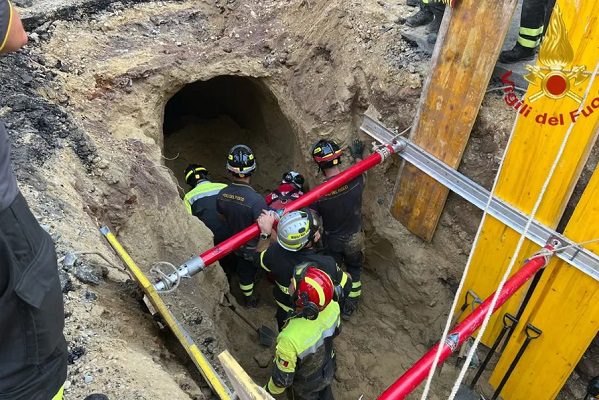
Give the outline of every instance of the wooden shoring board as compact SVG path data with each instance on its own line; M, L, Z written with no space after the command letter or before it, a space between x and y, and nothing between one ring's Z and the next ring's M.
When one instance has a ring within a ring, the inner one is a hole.
M457 168L460 162L497 59L518 0L497 0L491 1L465 0L459 2L453 10L447 7L433 55L431 75L425 85L410 138L414 143L452 167ZM404 162L398 175L391 214L412 232L425 240L431 241L448 194L448 189L412 165Z
M545 96L532 103L532 113L527 117L518 114L518 119L497 186L495 195L526 213L530 214L569 127L570 112L577 110L580 104L570 98L552 99ZM596 139L599 126L599 108L587 116L578 118L553 177L548 186L535 218L548 227L556 227ZM462 294L462 299L467 290L474 290L482 299L494 292L511 259L520 235L492 217L487 217L474 253ZM579 65L585 66L587 71L593 72L599 59L598 49L599 43L599 2L579 2L572 0L558 0L569 39L574 51L574 59L569 67ZM526 290L526 286L494 314L482 342L490 346L502 328L502 317L505 312L515 313ZM513 273L527 257L539 250L538 246L526 240L517 258ZM584 106L599 105L599 79L595 79ZM534 119L545 114L558 120L563 116L565 125L540 124ZM588 80L572 89L582 98L590 83L591 79L587 74ZM529 103L529 96L538 91L538 87L531 84L524 99ZM552 19L557 17L554 11Z
M233 386L236 397L240 400L273 400L275 399L262 388L258 386L239 364L227 349L218 355L218 358L226 374Z
M509 400L554 399L557 395L599 330L599 282L561 260L554 257L541 279L538 286L515 331L493 372L490 381L496 388L525 339L524 327L528 322L543 331L540 337L531 342L502 391L502 397ZM565 235L577 243L599 238L599 167L595 172L565 230ZM599 255L599 243L593 243L584 246Z

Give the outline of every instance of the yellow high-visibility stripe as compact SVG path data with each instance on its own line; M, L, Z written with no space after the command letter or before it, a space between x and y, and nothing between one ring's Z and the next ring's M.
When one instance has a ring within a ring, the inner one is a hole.
M348 274L344 272L342 272L342 277L340 282L340 286L344 288L348 280Z
M264 252L261 252L259 257L260 259L260 264L262 268L269 272L271 272L271 271L265 264L263 259L266 251L262 251Z
M285 388L281 388L276 385L271 377L268 383L268 388L269 392L275 395L277 395L282 394L285 390Z
M542 34L544 30L544 26L542 26L538 28L528 28L520 27L519 33L522 35L535 36L541 35Z
M357 290L359 291L351 291L348 296L350 298L356 298L361 296L361 290Z
M294 310L292 308L287 306L276 300L275 299L276 304L281 308L287 312L292 311Z
M244 285L240 283L240 285L239 285L241 289L241 290L245 291L252 290L254 286L254 284L252 283L248 285Z
M533 41L533 40L526 39L520 36L517 41L518 43L524 47L531 48L535 48L540 44L540 40Z
M319 296L319 306L324 306L325 304L325 300L326 300L324 292L321 286L313 279L309 277L305 277L305 279L306 283L310 284L317 292Z
M356 281L352 282L352 288L358 288L362 286L361 281Z
M53 400L62 400L63 398L64 388L64 384L57 393L52 399Z
M1 44L0 45L0 52L3 50L8 40L9 33L10 33L13 20L13 10L11 2L7 0L9 8L9 17L6 34Z
M281 291L286 294L289 294L289 288L285 286L280 284L279 282L275 282Z

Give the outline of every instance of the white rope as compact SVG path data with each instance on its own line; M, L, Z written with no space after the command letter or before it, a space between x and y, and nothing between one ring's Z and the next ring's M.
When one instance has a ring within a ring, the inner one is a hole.
M551 180L560 161L570 136L577 120L574 120L570 125L563 139L558 152L540 192L524 229L519 240L510 262L501 280L491 301L488 312L486 314L482 325L468 354L464 364L454 385L448 400L453 400L457 393L468 369L475 352L485 332L500 294L511 273L513 267L526 237L526 235L533 221ZM599 63L597 63L582 101L577 111L580 113L587 99L599 69Z
M463 289L472 261L474 251L482 233L482 228L486 220L491 203L498 183L498 179L502 170L507 153L511 145L518 119L521 114L517 114L502 157L490 193L487 203L483 211L483 215L473 242L469 256L452 304L441 339L425 384L424 390L420 400L426 400L431 386L432 380L437 368L442 350L449 333L452 323L457 305L460 299L460 295Z

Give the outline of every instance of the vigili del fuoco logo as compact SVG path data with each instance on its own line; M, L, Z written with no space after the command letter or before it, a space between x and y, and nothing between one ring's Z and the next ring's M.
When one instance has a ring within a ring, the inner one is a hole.
M502 83L507 86L504 90L504 100L508 106L512 107L523 117L533 117L536 123L556 126L574 122L580 117L589 117L599 106L599 97L594 98L579 110L582 99L573 89L588 80L590 74L586 71L586 67L581 65L572 65L574 58L573 49L568 39L567 31L558 5L556 3L548 31L540 49L538 59L540 66L532 65L527 65L526 69L530 72L523 77L530 83L529 90L532 94L526 99L521 99L516 95L514 82L510 80L511 71L506 72L501 78ZM573 106L572 110L566 116L562 113L550 116L541 110L535 110L534 103L543 96L554 100L571 101Z

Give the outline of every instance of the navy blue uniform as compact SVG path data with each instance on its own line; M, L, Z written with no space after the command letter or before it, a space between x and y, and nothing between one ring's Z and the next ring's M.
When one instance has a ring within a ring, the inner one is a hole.
M323 220L325 248L329 254L333 256L339 265L345 263L347 271L352 276L352 290L348 298L358 298L361 294L361 273L363 266L363 251L364 241L362 231L362 217L361 213L362 205L362 196L365 185L364 176L360 175L348 183L333 191L320 199L311 206L320 214Z
M233 234L240 232L254 223L260 215L262 211L268 209L265 199L250 186L239 182L234 182L219 192L216 206L218 211L225 219ZM256 270L254 259L258 238L255 238L239 249L236 253L238 257L238 272L240 283L240 287L244 295L249 298L253 293L254 281Z

